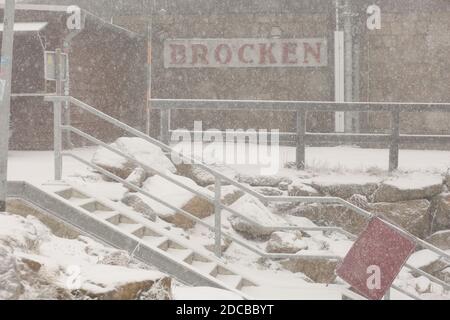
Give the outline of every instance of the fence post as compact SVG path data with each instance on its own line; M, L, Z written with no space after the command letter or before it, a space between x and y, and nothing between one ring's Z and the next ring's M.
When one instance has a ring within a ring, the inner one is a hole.
M169 114L169 110L165 109L161 109L161 116L160 123L161 129L160 127L161 133L160 131L161 140L164 144L169 145L169 123L170 119Z
M215 197L214 201L215 213L215 253L217 257L221 258L222 254L222 250L221 221L221 209L222 211L221 202L221 181L220 177L215 176Z
M396 110L391 112L391 139L389 155L389 171L393 171L397 169L398 169L399 161L399 149L400 127L400 114L398 110Z
M297 129L296 148L296 163L297 169L301 170L305 169L305 163L306 165L305 158L306 158L305 153L305 145L306 123L306 111L303 109L297 111L297 116L296 125Z

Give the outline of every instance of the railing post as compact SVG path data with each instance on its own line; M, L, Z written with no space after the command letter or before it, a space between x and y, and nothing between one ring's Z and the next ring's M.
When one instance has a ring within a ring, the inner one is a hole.
M301 170L305 169L305 163L306 165L305 158L306 158L305 153L305 145L306 123L306 111L303 109L297 111L296 127L297 131L296 144L296 163L297 169Z
M391 112L391 140L389 154L389 171L393 171L397 169L398 169L399 163L399 149L400 127L400 114L398 110L396 110Z
M60 100L53 102L54 108L54 177L56 181L62 180L62 136L61 121L62 105Z
M169 110L165 109L161 109L160 129L161 133L160 131L161 142L167 145L169 145L169 128L170 114Z
M221 258L222 254L222 232L221 227L222 229L221 220L221 212L222 208L221 203L221 181L220 177L215 176L215 196L214 200L215 214L215 253L217 257Z

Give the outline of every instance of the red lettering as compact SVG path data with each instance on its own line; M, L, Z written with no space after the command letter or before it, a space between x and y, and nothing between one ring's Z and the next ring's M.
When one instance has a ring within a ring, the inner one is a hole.
M321 63L321 43L317 43L316 46L316 50L308 43L305 42L304 45L304 63L307 64L309 63L308 56L310 54L312 54L318 63Z
M171 64L184 64L186 61L186 48L184 45L180 44L170 44L171 52Z
M215 58L218 63L223 64L228 64L231 62L232 56L232 50L229 45L225 44L222 44L218 45L215 51ZM222 59L222 52L224 48L226 50L225 55L226 53L225 60Z
M206 45L200 44L193 44L192 47L192 65L200 64L207 65L209 64L207 57L208 49Z
M254 50L254 45L252 44L245 44L241 46L238 51L238 57L240 62L248 64L252 63L255 61L252 59L246 59L245 56L245 51L246 49L250 49Z
M269 63L272 64L276 64L276 60L272 52L273 46L274 48L274 43L271 43L268 48L267 44L261 43L260 45L259 43L260 51L260 59L259 63L262 64L266 64L266 60L267 56L269 59Z
M297 50L297 43L290 42L288 43L284 43L283 45L282 54L282 58L283 64L296 64L298 63L298 59L296 58ZM291 55L295 58L291 60Z

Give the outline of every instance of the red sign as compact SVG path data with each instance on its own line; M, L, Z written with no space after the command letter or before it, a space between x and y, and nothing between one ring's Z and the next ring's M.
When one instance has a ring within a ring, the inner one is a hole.
M336 272L338 276L348 283L357 291L368 299L377 300L381 300L389 289L405 263L415 249L415 243L411 240L378 218L374 218L370 222L368 226L362 233L338 268Z
M327 65L327 42L325 38L314 38L310 39L169 39L164 42L164 66L167 68L247 68L251 67L255 68L268 67L322 67Z

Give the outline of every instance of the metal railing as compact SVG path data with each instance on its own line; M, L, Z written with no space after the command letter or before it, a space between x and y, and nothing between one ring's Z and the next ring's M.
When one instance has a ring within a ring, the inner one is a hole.
M62 180L63 156L71 157L135 191L181 214L194 222L204 226L215 233L215 254L220 258L222 254L222 239L227 238L262 257L268 259L320 259L340 261L343 257L330 254L310 254L306 253L294 254L276 254L264 252L259 248L222 230L222 219L221 214L224 210L238 217L259 228L269 231L300 231L309 232L313 231L334 232L340 233L353 240L357 239L355 235L339 227L301 227L293 225L263 225L253 220L223 204L221 198L221 186L225 182L238 188L245 193L253 196L265 204L277 202L298 203L317 203L338 204L367 219L375 218L373 214L356 206L349 202L337 197L279 197L265 196L246 186L226 176L220 172L206 165L197 159L180 153L169 146L135 129L73 97L47 96L44 100L53 102L55 118L54 124L55 138L54 144L55 150L55 180ZM72 104L129 133L159 147L165 152L175 155L180 159L197 166L215 177L215 186L214 197L210 196L192 188L162 172L154 169L150 166L121 151L70 125L63 125L61 118L62 101ZM145 190L84 159L70 152L62 150L62 131L71 132L128 160L148 171L151 171L178 186L214 204L214 212L215 216L214 225L208 223L188 212L154 196ZM413 241L418 246L433 252L450 263L450 254L409 233L384 217L380 217L388 224ZM406 263L406 268L442 286L445 290L450 290L450 285L428 273ZM393 284L393 288L413 298L419 298Z
M334 102L302 101L266 101L236 100L192 100L170 99L150 99L152 108L161 110L161 139L164 143L169 144L170 126L170 110L203 110L226 111L263 111L296 112L296 133L280 133L280 136L288 138L296 143L296 163L299 170L305 167L306 146L321 143L377 143L389 148L389 171L398 170L399 162L399 144L409 144L413 145L426 144L436 144L450 146L450 135L417 135L400 133L400 113L427 112L450 113L450 103L407 103L395 102L391 103L385 102L350 102L346 103ZM307 112L340 112L338 111L363 112L385 112L390 114L391 120L390 126L391 130L390 134L360 133L311 133L306 131L306 118Z

